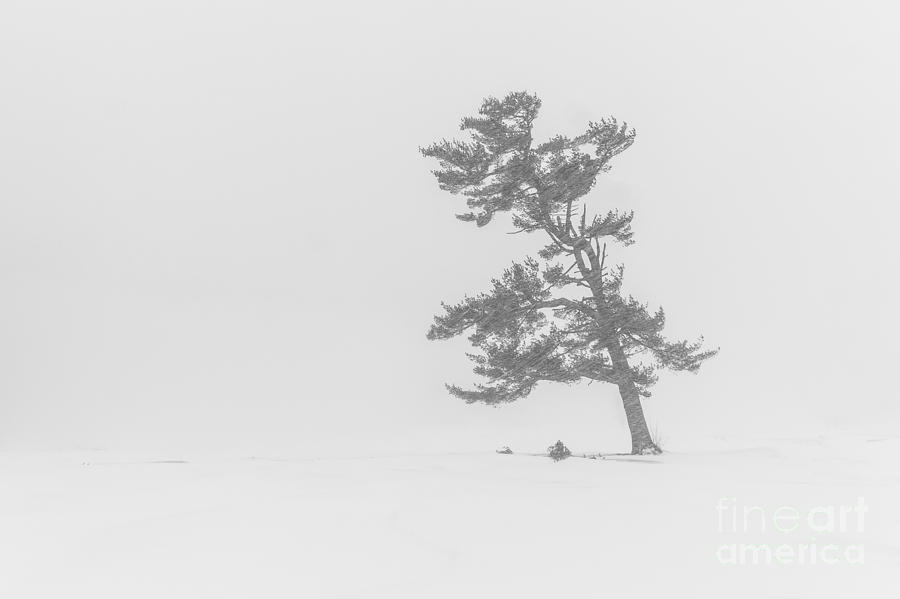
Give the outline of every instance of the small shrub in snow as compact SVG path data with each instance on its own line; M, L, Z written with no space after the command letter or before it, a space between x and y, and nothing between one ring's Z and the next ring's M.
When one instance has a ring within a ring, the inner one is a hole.
M513 454L513 451L507 446L503 446L503 447L495 451L499 454Z
M549 457L555 461L559 461L567 458L571 456L571 452L562 442L558 440L556 444L549 447L548 452Z

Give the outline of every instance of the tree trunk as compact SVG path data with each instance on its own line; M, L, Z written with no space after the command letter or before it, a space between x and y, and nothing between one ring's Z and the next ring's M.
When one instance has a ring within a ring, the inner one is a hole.
M617 384L622 399L631 436L632 444L631 453L636 455L661 453L661 449L656 445L652 439L643 413L640 396L637 388L629 376L630 371L625 354L618 342L611 342L608 347L614 368L624 379Z
M660 448L653 442L643 413L639 393L632 382L619 384L619 389L623 402L632 442L632 448L631 453L636 455L647 454L661 454Z
M623 402L632 441L632 454L658 454L662 451L652 440L642 409L639 392L633 381L627 358L618 338L614 337L607 345L614 370L619 379L618 385ZM605 258L605 244L602 257L592 250L590 243L584 242L576 246L574 256L577 265L584 279L588 282L597 305L598 323L610 322L611 318L606 312L602 278ZM586 253L590 262L590 269L585 263L581 255L582 250Z

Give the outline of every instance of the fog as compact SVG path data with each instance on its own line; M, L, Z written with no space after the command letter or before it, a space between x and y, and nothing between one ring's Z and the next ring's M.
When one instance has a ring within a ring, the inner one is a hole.
M109 2L6 2L0 10L0 375L0 447L224 447L242 451L274 446L300 451L322 443L380 448L464 448L573 439L575 445L624 450L627 433L617 392L613 387L542 385L531 397L500 409L466 405L445 393L444 382L471 383L466 341L428 342L424 333L441 304L481 290L507 265L545 243L538 235L513 235L503 218L480 230L453 218L465 202L439 190L418 147L458 134L459 119L476 111L483 97L525 89L544 100L535 135L578 134L589 121L613 115L638 129L637 143L613 162L589 198L596 210L635 209L635 246L610 248L611 260L625 263L627 290L666 310L671 336L703 336L722 351L696 375L664 374L646 406L651 425L675 446L701 436L809 434L836 428L882 431L900 424L892 389L898 261L893 228L898 216L898 16L891 3L771 2L449 2L445 3Z

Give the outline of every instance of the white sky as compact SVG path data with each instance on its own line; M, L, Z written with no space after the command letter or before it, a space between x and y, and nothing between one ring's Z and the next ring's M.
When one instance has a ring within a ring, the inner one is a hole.
M627 448L624 421L614 388L544 386L524 402L496 410L463 404L444 393L443 383L470 381L466 342L429 343L423 335L440 304L483 289L510 261L543 245L539 236L507 236L502 221L478 230L451 217L463 202L439 190L417 146L457 134L459 118L475 111L483 97L526 88L544 99L537 136L580 133L587 121L612 114L638 128L638 142L617 160L591 197L598 210L635 208L636 245L611 255L625 261L628 289L667 311L671 335L703 335L723 352L698 375L664 375L647 407L652 425L675 444L712 433L807 434L835 426L882 430L898 423L893 376L898 257L893 237L898 211L898 13L890 2L440 2L297 3L293 2L7 2L0 7L0 302L0 444L104 446L133 443L284 447L319 441L458 447L567 440L608 450Z

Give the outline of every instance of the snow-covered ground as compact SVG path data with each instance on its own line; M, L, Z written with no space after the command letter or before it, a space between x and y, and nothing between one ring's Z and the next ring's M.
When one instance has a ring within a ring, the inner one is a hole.
M539 457L492 453L316 456L280 455L124 454L109 451L0 454L0 597L9 598L301 598L617 597L626 596L667 597L896 597L900 572L900 438L846 435L745 444L724 439L703 449L643 458L571 459L558 463ZM751 564L755 551L763 562L769 549L776 555L770 564Z

